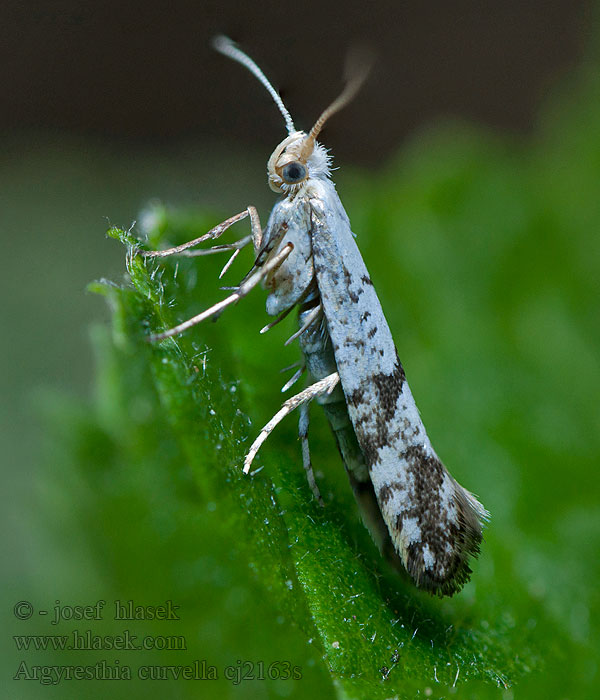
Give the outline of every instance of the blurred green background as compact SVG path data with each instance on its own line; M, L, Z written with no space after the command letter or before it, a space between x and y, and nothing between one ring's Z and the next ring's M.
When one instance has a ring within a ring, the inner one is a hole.
M54 100L43 102L49 86L17 79L17 58L32 72L42 56L53 78L71 55L65 48L86 29L101 38L99 16L41 9L28 25L15 9L3 27L26 28L5 94L15 106L4 111L0 161L0 225L5 249L2 279L6 313L2 402L3 648L2 688L5 697L344 697L594 698L598 670L599 432L599 332L600 32L588 5L569 16L558 2L546 11L512 7L488 15L466 10L439 42L445 16L394 15L433 47L424 60L433 76L455 55L453 82L409 73L421 59L390 53L398 30L390 26L381 41L383 59L363 97L337 117L323 137L342 168L334 174L432 440L453 474L480 497L493 516L472 582L452 601L431 600L389 573L360 525L328 428L314 409L310 443L328 505L325 515L313 507L303 478L293 418L281 425L258 456L265 468L248 484L235 470L248 439L276 411L285 377L276 370L296 360L295 348L281 349L294 320L262 337L264 294L257 292L214 324L205 324L176 345L150 349L141 338L149 324L186 317L220 297L215 280L222 263L213 257L155 269L131 268L137 291L102 287L111 305L84 289L92 279L123 281L125 248L103 234L113 224L150 238L152 245L194 237L252 201L265 221L273 199L265 184L264 162L283 133L276 112L241 69L211 56L192 96L202 95L198 132L193 134L181 94L163 94L168 69L133 76L149 93L139 94L123 78L124 104L101 91L120 83L105 66L121 62L110 46L72 67L71 83L91 60L80 89L57 82ZM279 9L250 32L231 6L221 15L207 7L195 17L201 64L208 35L222 29L233 33L275 78L288 81L293 113L304 127L337 91L344 48L360 34L360 15L347 18L329 45L320 26L303 70L302 25L289 27ZM103 659L131 665L184 665L198 658L218 668L218 681L66 681L56 685L11 680L20 665L88 664ZM69 633L73 628L110 636L127 628L137 635L185 636L188 651L98 652L17 651L13 635ZM36 611L100 600L156 605L169 599L179 606L181 621L116 623L113 619L52 625ZM302 680L225 680L223 669L287 661L302 668ZM154 39L161 16L149 13L120 57L125 67L143 58L141 37ZM327 68L311 95L294 91L296 83L316 83L310 64L323 51ZM16 620L13 605L30 600L36 612L30 620ZM403 88L418 83L439 97L430 104ZM251 263L247 255L229 274L232 285ZM365 34L376 39L376 19L363 16ZM166 115L164 126L148 105L153 98ZM409 74L398 84L398 64Z

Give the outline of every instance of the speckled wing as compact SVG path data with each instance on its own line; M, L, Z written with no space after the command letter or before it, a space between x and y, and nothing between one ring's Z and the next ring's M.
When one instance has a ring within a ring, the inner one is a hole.
M326 183L310 199L312 247L315 272L336 362L354 431L368 466L378 503L396 551L417 586L441 595L453 595L470 577L469 558L478 554L482 535L482 522L488 514L475 497L458 484L447 471L432 448L410 390L378 298L350 229L348 218L332 184Z

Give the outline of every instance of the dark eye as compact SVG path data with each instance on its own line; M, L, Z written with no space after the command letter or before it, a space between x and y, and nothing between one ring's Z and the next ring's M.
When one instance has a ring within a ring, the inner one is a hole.
M282 177L287 184L295 184L305 179L307 174L306 168L301 162L291 162L284 166L282 173Z

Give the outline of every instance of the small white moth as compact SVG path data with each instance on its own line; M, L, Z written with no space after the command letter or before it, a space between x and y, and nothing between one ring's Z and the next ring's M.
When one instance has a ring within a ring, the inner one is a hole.
M379 301L351 231L349 220L330 178L330 157L316 139L327 119L351 100L367 75L364 67L349 81L340 96L324 111L308 134L297 130L282 101L257 65L224 36L216 38L214 48L247 67L269 91L285 120L288 136L276 147L267 164L269 187L282 196L273 209L264 231L253 205L197 239L168 250L144 252L146 256L197 255L233 251L221 277L244 246L253 241L255 265L231 295L205 311L167 331L151 337L155 340L173 336L208 318L217 315L261 283L270 291L266 304L267 314L278 317L260 331L268 331L294 308L299 308L299 329L287 342L298 340L305 362L281 391L285 391L307 370L314 383L288 401L263 429L245 457L244 472L248 473L260 446L281 419L299 406L303 461L314 496L322 503L313 475L308 446L308 404L314 398L321 404L331 425L363 518L381 551L395 564L401 563L418 587L440 595L453 595L470 577L469 558L478 554L487 512L477 499L452 478L432 448L410 390ZM227 228L249 215L253 233L234 243L191 252L198 243L218 238Z

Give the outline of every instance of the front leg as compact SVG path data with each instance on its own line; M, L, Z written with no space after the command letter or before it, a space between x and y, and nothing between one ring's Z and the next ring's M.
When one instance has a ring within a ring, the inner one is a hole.
M168 330L154 335L149 336L148 340L153 341L160 340L177 335L211 317L219 314L228 306L237 302L246 295L268 275L279 267L291 252L293 249L293 244L289 241L280 252L262 267L258 268L244 279L231 295L206 310Z
M231 217L217 225L204 235L180 245L158 251L138 251L145 257L167 257L173 255L182 255L191 257L234 249L240 249L252 239L256 255L262 243L262 231L258 212L254 206L249 205L247 209ZM212 247L208 249L199 251L188 250L208 240L216 240L228 229L234 224L250 216L252 236L246 237L235 243ZM246 241L241 246L242 241Z

